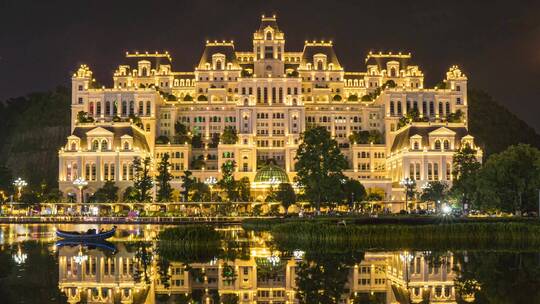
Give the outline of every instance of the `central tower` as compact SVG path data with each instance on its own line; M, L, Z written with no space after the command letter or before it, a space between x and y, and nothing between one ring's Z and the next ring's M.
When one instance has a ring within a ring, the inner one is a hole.
M254 68L254 72L257 77L279 77L284 75L284 65L283 60L285 43L284 34L278 27L275 15L268 17L262 14L260 28L254 33L253 42L253 51L255 55Z

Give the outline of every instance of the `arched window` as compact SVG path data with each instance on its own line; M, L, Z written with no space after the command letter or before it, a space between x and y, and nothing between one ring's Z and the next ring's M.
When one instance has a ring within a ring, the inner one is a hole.
M94 162L91 166L91 180L95 180L94 181L96 180L96 173L97 173L96 169L96 165Z
M434 149L437 150L441 150L441 142L440 140L436 140L435 142Z
M406 111L409 112L411 108L411 102L412 101L408 100L406 102Z
M124 150L129 150L130 149L129 142L127 141L124 142L124 148L123 146Z
M395 114L395 110L394 101L390 101L390 114L393 115Z
M409 177L410 179L414 179L414 163L410 163L409 170Z
M101 150L103 151L108 150L108 141L104 139L103 141L102 139L101 146Z
M427 108L427 103L428 102L424 101L422 103L422 112L424 116L427 116L428 115Z
M450 107L450 103L448 102L446 102L446 115L450 114L451 112Z
M400 101L398 101L397 104L397 114L401 116L402 114L402 106Z
M151 114L151 101L146 101L146 116L150 116Z
M444 150L450 150L450 145L448 140L444 140L443 144Z
M99 150L99 141L97 140L93 140L92 145L92 150L96 151Z
M71 144L71 150L74 151L77 149L77 145L75 141L74 140Z
M144 105L144 101L139 101L138 104L138 115L141 116L143 115Z
M320 59L317 63L317 70L323 70L323 63Z
M101 102L97 102L96 105L96 115L101 115Z
M148 71L146 67L143 67L141 73L142 76L149 76L147 75Z
M89 114L92 115L94 114L94 104L95 103L91 102L89 104Z
M419 149L419 145L418 141L415 141L413 145L414 149L414 150L418 150Z
M266 33L266 40L272 40L272 34L270 31Z
M433 166L434 180L439 180L439 168L438 163L434 163Z
M110 101L106 101L105 104L105 113L106 115L110 115L111 113L111 103Z
M415 101L413 103L413 109L417 111L418 111L418 103L419 102Z
M130 101L129 104L129 112L130 116L132 114L134 114L134 101Z
M390 77L394 77L398 76L396 74L396 70L393 66L390 70Z
M429 103L429 111L430 115L433 115L435 111L434 108L434 103L435 102L431 101Z
M222 64L221 60L217 60L216 63L216 70L222 70Z
M443 103L441 102L439 102L439 107L438 105L439 111L439 115L443 115Z
M126 116L127 114L127 101L123 100L122 103L122 107L121 112L123 116Z

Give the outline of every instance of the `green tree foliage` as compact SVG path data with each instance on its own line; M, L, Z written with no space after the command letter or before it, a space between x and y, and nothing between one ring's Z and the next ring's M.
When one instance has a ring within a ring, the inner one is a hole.
M218 185L227 195L228 200L231 201L237 200L238 197L236 189L236 182L234 178L234 170L236 167L236 161L227 161L222 164L221 168L222 178L218 181Z
M203 146L203 144L202 139L200 134L195 134L197 135L192 136L191 143L193 148L202 148Z
M447 196L448 192L448 184L443 181L430 181L424 188L420 196L420 200L427 202L434 202L439 208L438 203L443 201L443 199Z
M228 304L237 304L239 301L239 297L237 294L231 293L227 293L229 294L223 294L221 297L221 302L219 303Z
M288 208L292 205L296 203L296 195L294 190L291 184L289 183L280 183L276 192L276 199L280 202L282 206L285 210L285 214L288 214Z
M461 253L456 254L455 258L461 267L457 270L456 289L458 295L473 295L475 300L474 303L488 303L495 304L518 303L540 303L540 294L538 274L540 273L540 264L537 253L533 252L516 252L502 251L482 252L475 251L471 252Z
M79 111L77 114L77 122L80 123L89 123L94 122L94 119L92 117L88 116L88 113L84 111Z
M137 200L137 195L138 197L137 190L132 186L128 186L124 191L122 196L122 200L125 202L136 202Z
M459 197L459 199L464 206L471 203L476 191L476 180L478 172L481 166L476 157L477 151L468 146L464 146L454 154L453 159L453 169L452 167L453 183L452 192Z
M202 182L196 182L192 185L191 190L191 201L197 202L201 202L206 201L206 202L211 201L211 197L210 199L211 194L210 189L208 185Z
M175 124L174 129L175 127L174 143L177 144L191 143L191 139L190 132L189 128L184 124L179 121L178 120Z
M209 148L213 148L214 149L218 147L220 140L220 134L218 133L213 133L211 137L211 140L208 145Z
M296 157L297 161L296 166L297 175L296 179L304 189L305 194L319 211L322 202L330 202L335 197L329 197L329 193L334 193L335 189L339 189L341 180L344 179L343 170L347 168L347 162L344 156L342 155L337 143L331 136L325 127L315 127L308 130L301 136L302 142L298 148Z
M156 144L166 144L170 143L170 141L168 137L164 135L161 135L156 138Z
M157 200L161 202L166 201L170 201L172 197L172 192L173 190L171 186L170 181L172 180L172 176L170 172L170 167L171 165L169 161L169 154L165 153L161 159L157 167L158 175L156 176L156 180L158 188L157 195Z
M197 182L193 176L191 171L187 170L186 170L181 178L183 190L181 192L182 196L183 194L184 201L188 201L189 199L189 195L190 191L193 189L193 185Z
M111 202L116 202L118 199L118 189L119 189L116 185L114 181L106 181L103 186L96 191L90 198L91 203L92 202L100 203Z
M344 201L352 208L355 202L360 202L366 199L367 193L365 188L358 180L354 179L347 178L345 182L342 185L342 192L344 197Z
M498 103L489 95L483 91L469 90L468 95L468 120L470 133L475 136L475 140L484 151L486 156L503 151L508 147L520 143L530 144L532 147L540 148L540 135L523 121Z
M489 158L480 172L477 185L479 190L482 202L503 211L509 212L538 211L538 189L540 189L540 150L524 144L519 144L511 147L500 153L494 154Z
M384 141L383 136L381 132L377 130L371 130L369 131L366 130L362 131L353 131L351 135L350 135L348 139L351 144L367 144L371 143L376 144L382 144Z
M71 90L64 87L58 87L51 91L28 94L27 96L8 99L0 102L0 129L2 133L0 137L0 167L7 167L11 172L13 177L24 176L30 187L37 187L41 181L45 180L48 185L57 185L58 179L58 149L65 144L66 138L70 132L71 100Z
M223 133L221 136L222 143L225 144L236 144L238 140L238 136L235 127L231 126L225 126Z
M237 183L237 190L238 196L240 201L245 202L251 201L250 200L250 196L251 185L248 177L242 177Z
M152 178L150 175L151 160L149 156L141 160L141 157L135 157L133 163L134 177L133 184L137 194L135 199L139 202L147 202L151 200L150 190L152 189L153 185Z
M332 100L335 101L340 101L342 100L342 96L338 94L334 95Z

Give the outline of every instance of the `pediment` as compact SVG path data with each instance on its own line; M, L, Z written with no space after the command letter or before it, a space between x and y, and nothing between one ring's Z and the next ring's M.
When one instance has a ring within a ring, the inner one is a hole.
M97 127L87 132L86 133L87 136L113 136L113 132L101 127Z
M457 133L445 127L441 127L429 133L430 136L453 136Z

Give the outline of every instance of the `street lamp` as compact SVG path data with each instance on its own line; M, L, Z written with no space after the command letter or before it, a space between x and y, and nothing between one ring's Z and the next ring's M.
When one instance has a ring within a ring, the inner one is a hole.
M84 187L88 185L88 183L84 178L80 177L79 177L73 181L73 185L79 189L80 193L81 203L84 203L83 190Z
M400 259L404 262L405 266L405 270L406 272L405 276L406 288L408 291L409 283L409 272L410 262L412 261L413 257L414 256L410 253L406 251L400 254Z
M217 185L217 179L213 176L209 176L211 177L206 178L204 182L205 184L209 186L211 195L210 197L210 201L212 201L212 193L213 187L216 183Z
M17 188L18 192L18 198L20 201L22 193L22 189L26 186L27 186L27 182L21 178L19 176L13 183L13 185Z
M408 200L409 194L412 190L412 188L415 184L415 182L413 179L406 177L400 181L400 185L404 186L405 188L405 205L407 212L408 210Z

